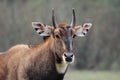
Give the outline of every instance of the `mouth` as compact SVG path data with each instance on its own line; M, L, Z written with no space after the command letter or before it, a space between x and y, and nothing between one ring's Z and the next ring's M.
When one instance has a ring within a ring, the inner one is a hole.
M70 57L64 59L68 62L72 62L72 58L68 58Z

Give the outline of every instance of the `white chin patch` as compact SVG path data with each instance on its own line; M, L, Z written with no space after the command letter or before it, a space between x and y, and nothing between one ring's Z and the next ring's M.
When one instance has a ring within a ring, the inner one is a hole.
M65 56L64 55L62 56L63 60L61 64L56 63L56 68L58 72L58 73L62 73L60 74L65 73L66 69L67 69L68 65L69 64L73 62L74 62L74 55L72 61L71 62L67 62L65 59Z

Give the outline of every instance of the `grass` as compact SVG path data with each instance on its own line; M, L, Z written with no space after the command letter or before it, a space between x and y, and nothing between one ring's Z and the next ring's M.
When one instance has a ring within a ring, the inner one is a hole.
M70 70L66 73L65 78L64 80L120 80L120 71L89 71L81 70L83 71L75 70L70 71Z

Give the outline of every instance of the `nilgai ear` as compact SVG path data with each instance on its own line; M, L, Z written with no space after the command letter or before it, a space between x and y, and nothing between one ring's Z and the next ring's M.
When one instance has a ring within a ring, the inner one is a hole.
M92 26L92 23L86 23L82 26L77 26L75 27L76 31L76 33L75 31L76 36L84 37Z
M37 33L41 36L49 36L51 33L51 28L50 30L49 26L46 25L39 22L32 22L32 26Z

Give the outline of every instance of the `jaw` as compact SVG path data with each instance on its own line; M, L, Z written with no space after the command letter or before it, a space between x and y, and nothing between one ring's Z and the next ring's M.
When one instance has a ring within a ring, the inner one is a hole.
M61 63L56 63L56 68L58 73L63 74L65 73L68 67L68 65L74 62L74 56L71 62L69 62L65 61L65 57L63 55L62 58L63 59Z

